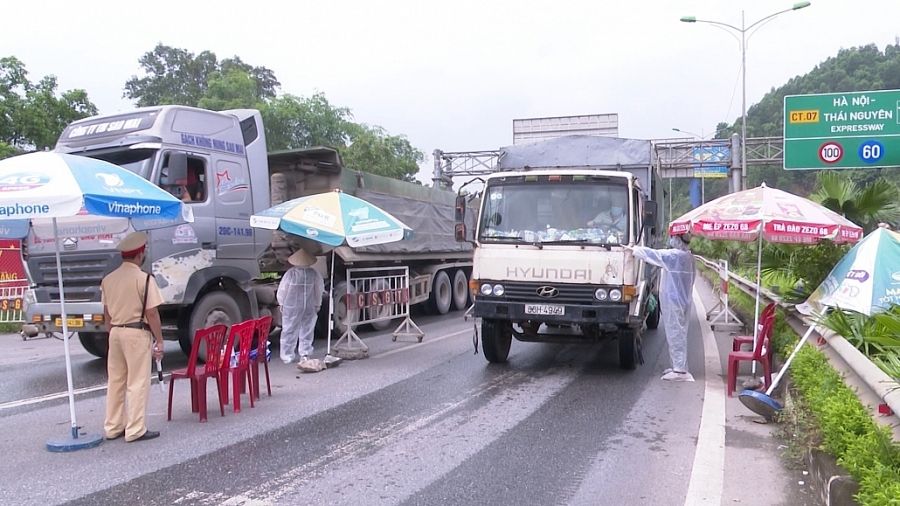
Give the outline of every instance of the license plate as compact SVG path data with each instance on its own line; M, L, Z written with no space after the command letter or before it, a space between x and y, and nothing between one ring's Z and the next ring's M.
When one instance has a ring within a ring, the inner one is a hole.
M84 326L84 322L83 318L67 318L67 327L71 328L75 327L79 328ZM58 327L62 327L62 318L55 318L55 325Z
M561 305L539 304L526 304L524 310L525 314L540 315L564 315L565 311L565 307Z

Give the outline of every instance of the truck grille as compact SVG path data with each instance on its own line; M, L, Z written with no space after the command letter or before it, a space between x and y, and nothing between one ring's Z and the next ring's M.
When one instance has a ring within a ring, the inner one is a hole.
M560 304L590 304L596 302L593 295L597 286L580 284L545 283L525 282L503 282L505 291L504 298L509 301L520 302L536 302ZM538 290L542 287L551 287L557 289L559 294L555 297L542 297L538 295Z
M103 277L121 264L121 256L116 250L107 252L79 253L69 253L61 256L63 281L67 302L81 302L100 301L100 283ZM51 255L33 256L28 258L28 265L32 281L37 287L36 296L39 302L56 302L60 301L55 256Z

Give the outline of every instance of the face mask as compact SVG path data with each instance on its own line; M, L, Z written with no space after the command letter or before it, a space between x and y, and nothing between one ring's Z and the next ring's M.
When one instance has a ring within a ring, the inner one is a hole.
M668 245L672 248L682 250L687 250L687 246L678 236L673 236L668 239Z

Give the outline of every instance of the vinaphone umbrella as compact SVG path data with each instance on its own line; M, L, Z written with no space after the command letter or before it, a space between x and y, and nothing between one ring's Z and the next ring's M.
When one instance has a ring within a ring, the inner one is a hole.
M190 209L172 195L132 172L104 161L86 157L50 152L37 152L0 160L0 231L11 233L27 231L28 220L50 219L54 231L62 326L64 335L68 333L67 319L57 226L57 219L84 214L130 219L133 227L137 229L154 228L193 220ZM79 436L74 404L74 392L68 339L63 339L65 356L71 427L71 437L46 442L49 451L70 451L98 445L103 439L98 435Z
M669 226L670 236L690 233L716 240L759 241L757 264L757 287L760 283L762 241L792 244L815 244L826 239L838 243L855 243L863 236L862 228L840 215L811 200L780 190L768 187L764 183L758 187L725 195L696 208L671 222ZM758 331L759 293L757 289L755 308L754 337Z
M389 243L399 241L409 236L411 229L388 212L360 198L344 193L339 190L335 190L294 199L274 206L251 216L250 225L254 227L281 231L313 240L332 247L342 246L357 247ZM333 306L334 266L334 249L332 249L331 269L329 289L328 333L327 354L330 356Z

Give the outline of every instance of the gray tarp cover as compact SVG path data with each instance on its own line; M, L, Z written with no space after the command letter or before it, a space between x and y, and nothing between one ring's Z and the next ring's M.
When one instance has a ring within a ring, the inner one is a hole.
M365 200L387 211L411 228L413 232L411 238L392 243L365 247L355 248L355 253L398 253L471 252L472 244L456 242L454 235L455 215L454 207L445 203L428 202L376 192L360 188L354 192L355 196ZM471 207L467 211L467 222L471 231L477 211Z
M502 148L498 167L502 170L513 170L528 167L534 168L547 167L594 167L598 168L622 166L649 166L652 162L651 141L593 136L566 136L539 142L515 145Z
M560 137L539 142L509 146L501 149L501 154L498 164L498 169L512 171L527 168L537 169L542 168L590 168L606 170L621 170L630 172L636 176L642 189L646 192L650 191L648 173L654 162L652 146L650 140L642 140L580 135Z

